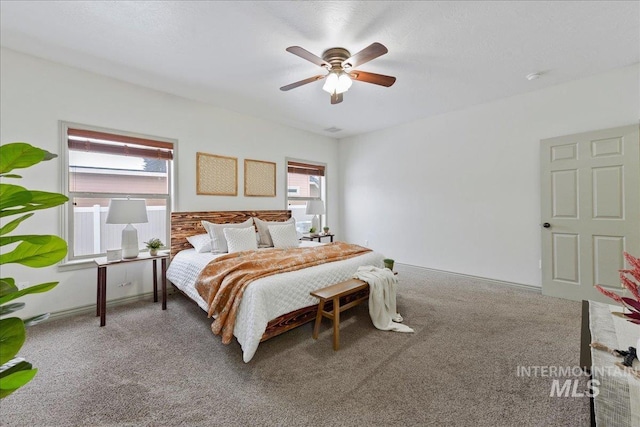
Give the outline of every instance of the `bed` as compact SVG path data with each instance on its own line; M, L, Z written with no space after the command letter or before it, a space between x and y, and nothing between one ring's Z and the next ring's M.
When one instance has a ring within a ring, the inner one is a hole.
M310 292L351 278L359 266L366 265L383 266L384 255L371 251L351 258L269 276L253 281L247 287L239 307L233 334L242 348L244 362L249 362L257 350L259 343L315 319L317 308L317 300L310 296ZM167 273L168 280L183 294L196 303L206 313L209 307L195 288L196 279L200 273L211 260L220 256L212 253L198 253L187 240L188 237L207 233L202 224L203 220L217 224L234 224L241 223L253 217L272 222L283 222L291 219L291 211L285 210L257 211L176 212L171 213L171 260ZM323 243L304 241L299 243L303 247L323 246ZM365 295L359 294L350 298L358 298Z

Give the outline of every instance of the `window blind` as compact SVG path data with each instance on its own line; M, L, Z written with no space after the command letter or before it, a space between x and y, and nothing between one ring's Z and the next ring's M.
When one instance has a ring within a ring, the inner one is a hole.
M309 164L289 161L287 165L289 174L290 173L318 176L325 176L325 166L319 165Z
M139 157L168 160L173 160L173 144L166 142L148 139L81 129L75 129L69 128L67 133L68 139L68 148L71 150Z

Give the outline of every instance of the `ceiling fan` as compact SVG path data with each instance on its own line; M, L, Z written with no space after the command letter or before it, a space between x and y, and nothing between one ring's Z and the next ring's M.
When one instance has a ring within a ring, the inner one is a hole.
M314 76L282 87L279 90L286 91L326 78L323 89L331 94L331 104L336 104L343 101L343 93L348 90L354 80L390 87L397 81L395 77L356 70L354 68L387 53L388 49L382 44L375 42L354 55L344 48L336 47L325 50L321 58L299 46L287 47L287 51L326 69L329 73Z

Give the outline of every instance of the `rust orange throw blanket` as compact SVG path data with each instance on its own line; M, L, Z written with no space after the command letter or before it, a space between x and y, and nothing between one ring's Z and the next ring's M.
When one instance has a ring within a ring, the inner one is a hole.
M270 249L232 253L217 258L210 262L200 274L195 285L196 289L209 306L208 317L217 316L211 327L214 334L222 334L222 343L227 344L232 340L237 311L245 289L253 281L270 275L292 271L326 263L347 259L371 251L367 248L342 242L336 242L315 247L288 249Z

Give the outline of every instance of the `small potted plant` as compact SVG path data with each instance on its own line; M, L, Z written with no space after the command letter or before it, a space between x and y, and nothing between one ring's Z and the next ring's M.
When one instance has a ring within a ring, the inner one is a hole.
M147 245L146 246L150 251L150 255L152 256L156 256L159 248L164 247L164 243L159 239L157 238L153 238L146 242L143 242Z
M316 231L315 227L311 227L309 230L309 233L312 235L314 235Z
M326 227L323 227L323 230L325 235L329 234L329 232L330 228L328 226L324 226Z
M394 260L392 259L387 258L383 260L383 261L385 268L387 268L392 271L393 271L394 264Z

